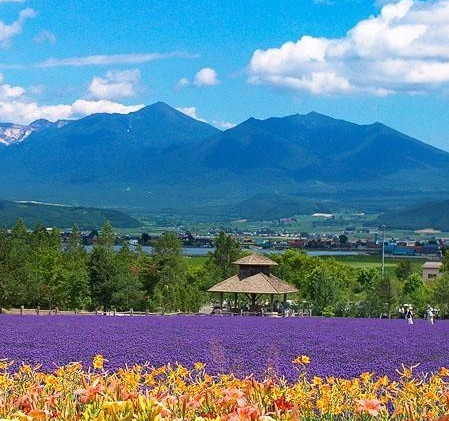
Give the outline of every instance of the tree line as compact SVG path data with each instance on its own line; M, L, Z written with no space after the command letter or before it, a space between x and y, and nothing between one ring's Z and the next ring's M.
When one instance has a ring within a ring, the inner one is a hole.
M317 315L362 317L398 317L405 304L413 306L415 313L423 315L429 306L440 310L440 316L445 317L449 315L449 254L445 255L441 276L424 283L421 273L415 272L415 267L410 260L402 260L397 264L393 277L386 274L382 277L380 269L376 267L364 267L356 268L347 264L339 262L332 258L317 258L298 251L288 250L281 255L271 257L279 264L274 270L279 277L299 288L299 299L305 301Z
M49 231L38 223L32 231L28 231L20 219L11 230L0 230L0 307L57 308L64 310L86 309L91 310L144 310L164 312L197 312L201 307L217 298L206 292L209 287L237 272L237 267L231 263L243 255L238 242L229 235L220 233L215 242L215 250L209 254L204 264L189 266L182 252L182 246L175 233L166 232L155 242L152 255L145 253L139 246L132 250L125 242L118 252L114 251L115 234L111 225L107 221L103 227L98 240L89 254L81 242L80 230L74 225L68 244L62 244L60 232L56 229ZM379 269L370 267L356 268L333 259L312 257L298 250L287 250L281 255L270 255L279 265L272 268L273 274L299 288L299 293L293 299L300 305L310 307L315 315L340 316L378 317L382 314L397 315L397 310L405 303L413 304L416 312L424 312L427 305L440 308L442 316L449 313L449 255L445 256L442 275L428 283L424 283L420 274L413 271L413 265L406 259L397 265L394 277L381 276ZM243 302L248 298L240 295L239 302Z
M117 253L114 249L115 236L112 226L107 221L102 228L97 242L90 253L85 250L78 227L74 225L68 244L62 244L60 231L56 229L48 230L41 224L37 224L32 231L28 231L22 220L18 220L12 230L0 229L0 308L21 307L32 308L36 307L65 310L85 309L90 310L134 310L196 312L211 299L206 290L222 276L227 276L232 268L232 262L240 256L238 243L223 234L217 240L218 250L210 255L205 265L191 267L183 255L181 242L173 231L165 233L154 243L152 256L145 253L139 246L132 250L125 242ZM227 249L231 254L226 257L222 249Z

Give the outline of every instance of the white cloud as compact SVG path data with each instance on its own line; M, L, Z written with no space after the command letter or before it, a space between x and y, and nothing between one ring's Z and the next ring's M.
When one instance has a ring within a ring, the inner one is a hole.
M46 42L48 42L51 44L55 44L57 40L55 35L51 32L47 30L42 30L35 36L33 40L38 44L42 44Z
M47 119L51 121L55 121L59 119L66 119L71 117L71 105L57 105L45 106L39 105L35 102L9 101L0 101L0 121L5 122L10 122L18 124L28 124L33 121L42 118Z
M211 86L220 84L220 81L218 80L216 71L214 69L206 67L202 69L195 74L194 80L194 84L197 86Z
M25 21L36 16L36 12L31 8L27 8L20 12L18 20L14 21L12 24L8 25L1 21L0 22L0 45L5 48L10 46L11 42L14 37L22 32L22 28Z
M96 55L75 57L59 58L52 57L42 62L34 63L32 66L36 68L64 67L102 66L118 65L129 64L141 64L153 61L175 58L180 58L189 59L196 58L199 56L180 51L175 51L167 53L144 53L128 54L106 55ZM4 64L0 63L0 68L5 69L25 69L29 68L29 65L19 64Z
M79 99L74 102L71 106L71 117L80 117L96 113L114 113L125 114L136 111L144 107L144 104L132 105L124 105L119 103L106 100L91 101L89 100Z
M71 104L41 105L33 101L31 102L17 100L13 101L6 101L0 100L0 122L11 122L19 124L28 124L35 120L43 118L52 121L63 119L80 118L95 113L118 113L125 114L131 112L136 111L144 106L143 104L129 106L114 102L104 100L96 101L91 101L80 99Z
M344 37L333 39L303 35L297 42L288 41L280 47L254 51L248 69L250 82L267 84L280 88L295 91L306 91L316 94L348 94L361 92L382 96L397 92L422 93L433 91L449 83L449 0L438 0L426 2L415 0L401 0L384 4L377 16L372 16L357 23Z
M184 77L177 82L176 87L176 88L180 89L182 88L190 85L190 82L188 78Z
M218 120L212 120L212 122L210 122L203 118L199 117L196 106L192 106L190 107L181 107L175 108L179 111L187 115L192 118L196 119L196 120L210 124L220 129L224 129L224 130L232 128L236 126L236 124L230 122Z
M25 90L23 87L17 86L10 86L12 85L6 83L2 83L4 80L4 76L0 72L0 101L7 101L13 99L19 98L25 94Z
M194 119L199 121L206 122L207 124L207 120L204 119L199 117L197 111L196 107L192 106L193 107L181 107L175 108L179 111Z
M222 121L212 120L212 124L217 127L225 130L235 127L236 125L237 124L225 121Z
M3 76L0 72L0 122L10 122L20 124L28 124L36 119L43 118L52 121L63 119L78 118L95 113L128 113L142 108L145 104L127 105L103 99L99 100L78 99L70 104L43 105L30 98L28 94L38 94L43 89L42 86L35 86L31 88L29 93L22 87L18 86L12 86L4 82Z
M17 86L12 86L8 84L2 84L4 85L0 85L0 100L6 100L14 98L18 98L22 96L25 92L25 89L21 87Z
M73 66L90 66L107 65L130 64L139 64L159 60L173 58L193 58L197 57L184 52L175 51L168 53L145 53L127 54L105 55L96 55L76 57L71 57L59 59L57 58L51 58L34 66L38 67L50 67Z
M108 71L104 78L98 77L94 77L91 82L88 89L91 97L98 99L114 99L132 97L137 95L137 87L140 81L140 71L136 69L131 70L117 71Z

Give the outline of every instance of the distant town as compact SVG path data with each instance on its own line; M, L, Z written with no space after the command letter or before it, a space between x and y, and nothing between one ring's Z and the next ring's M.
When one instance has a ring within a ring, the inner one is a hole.
M374 255L382 253L382 243L384 254L388 256L398 256L410 257L414 256L427 257L433 260L440 259L449 245L449 239L431 237L427 239L419 240L393 238L383 239L382 232L365 229L354 232L345 231L341 234L329 233L289 233L266 228L262 228L252 232L235 229L211 228L207 234L199 234L188 231L180 232L178 227L177 235L183 246L187 248L214 248L216 238L222 230L238 241L242 249L269 251L280 251L288 249L298 249L334 252L355 252ZM117 246L127 243L131 246L151 247L159 238L161 233L148 233L144 232L139 235L133 235L116 233L115 242ZM82 243L86 246L92 246L98 241L100 234L98 230L81 232ZM67 244L71 236L71 230L61 232L62 243ZM366 238L360 238L360 234L365 234ZM207 255L207 250L203 253Z

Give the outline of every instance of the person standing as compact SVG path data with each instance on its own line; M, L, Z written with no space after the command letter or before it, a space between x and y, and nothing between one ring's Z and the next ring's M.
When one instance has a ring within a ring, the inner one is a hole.
M406 317L408 325L413 325L413 315L414 317L413 311L411 307L407 308Z
M434 323L434 315L433 310L430 306L427 310L427 319L429 322L429 323L433 325Z

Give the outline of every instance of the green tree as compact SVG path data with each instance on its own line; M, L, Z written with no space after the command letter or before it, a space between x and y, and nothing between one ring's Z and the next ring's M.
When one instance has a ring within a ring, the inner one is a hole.
M72 309L86 309L91 303L89 283L88 256L81 240L81 235L78 227L74 224L69 242L64 254L64 261L65 273L63 286L65 307Z
M371 317L379 312L379 302L378 298L376 294L376 286L379 284L380 276L378 269L372 268L363 267L358 270L357 275L358 290L361 294L361 315Z
M351 314L351 307L354 303L354 277L352 269L345 265L335 261L334 259L317 259L317 266L306 279L305 287L308 289L309 298L318 314L326 313L328 315L334 314L342 316Z
M380 277L377 284L376 289L376 294L379 300L379 306L381 313L386 312L389 318L391 317L394 306L397 304L399 296L399 288L397 283L392 280L389 276L385 275L384 277Z
M329 316L334 312L329 309L335 309L340 293L337 280L328 272L317 267L311 274L309 279L310 291L310 299L313 304L316 313L321 314L326 310Z
M299 289L299 293L302 299L309 299L310 297L308 280L310 276L320 263L319 259L309 256L304 252L296 250L287 250L281 255L270 255L270 258L276 262L278 266L272 268L273 274L295 286Z
M212 283L229 278L231 276L237 273L237 267L233 264L241 255L239 242L230 235L226 235L222 230L215 241L215 250L211 253L209 255L206 265L209 271Z
M446 249L443 256L442 263L443 263L440 269L441 272L445 273L449 273L449 249Z
M132 266L131 270L136 273L144 289L145 294L144 298L144 302L146 305L146 307L151 307L153 310L154 300L151 299L154 295L155 288L159 280L158 275L158 269L157 265L154 261L153 257L149 255L143 251L140 245L138 245L136 251L137 254Z
M57 229L53 228L50 232L47 232L47 236L42 246L37 262L40 268L40 273L41 279L40 286L42 293L43 302L47 304L48 308L61 307L64 303L64 272L65 272L62 246L61 239L61 232Z
M98 242L99 244L100 245L104 247L108 250L113 250L113 249L115 242L115 234L112 226L109 221L105 221L105 222L101 230L101 231Z
M8 308L13 304L14 296L14 292L16 288L16 281L11 275L9 268L9 261L10 245L10 237L5 229L0 229L0 312L3 307Z
M397 279L401 281L405 281L413 272L413 265L411 261L407 259L408 260L401 260L396 267L395 272Z
M113 278L111 282L113 290L111 298L111 304L118 309L142 309L143 303L144 291L143 286L139 278L137 273L133 268L137 255L131 251L127 243L124 243L120 250L115 256L115 265L116 269Z
M209 280L209 275L207 269L203 266L196 266L187 268L185 281L181 286L181 310L185 312L198 312L201 307L210 301L209 293L207 293L207 289L210 285Z
M278 263L278 266L273 268L273 273L282 279L298 288L300 299L310 301L318 313L322 313L325 307L331 313L342 315L347 315L351 312L350 307L354 307L356 284L354 270L349 266L330 258L324 259L307 255L305 252L294 250L288 250L281 255L272 255L271 258ZM325 283L320 286L320 282Z
M32 284L33 283L31 271L28 263L31 250L30 237L24 224L22 219L18 219L11 231L11 235L8 240L8 245L6 261L7 279L11 286L15 289L10 291L9 302L14 305L33 305L34 301L33 296L29 294L29 290L33 291Z
M441 314L447 316L449 313L449 273L445 273L441 276L440 276L433 280L433 301L437 304L441 311Z
M157 240L153 248L153 258L157 268L157 281L154 290L154 294L153 301L163 312L177 310L180 305L179 286L184 281L186 274L186 265L184 257L182 253L182 244L174 232L166 232Z
M89 261L88 267L91 301L94 308L98 308L109 309L111 305L113 292L113 281L116 274L116 268L114 258L114 252L113 248L114 242L114 233L109 222L105 222L100 235L98 243L94 245Z
M411 303L415 306L415 311L424 311L427 304L429 300L429 292L420 275L416 273L412 273L405 281L403 288L403 299L405 303Z

